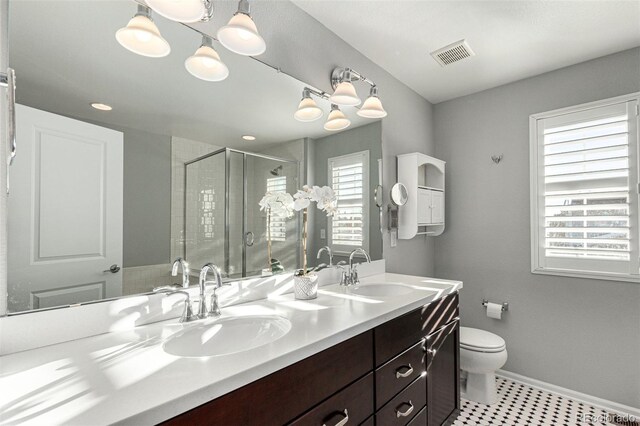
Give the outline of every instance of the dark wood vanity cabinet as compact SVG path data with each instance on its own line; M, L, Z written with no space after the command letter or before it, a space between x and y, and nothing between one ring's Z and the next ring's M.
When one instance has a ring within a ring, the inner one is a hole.
M315 425L338 426L347 425L381 426L438 426L452 423L459 411L459 349L458 297L455 293L394 319L375 328L296 363L165 422L169 425L281 425L286 424L298 426Z

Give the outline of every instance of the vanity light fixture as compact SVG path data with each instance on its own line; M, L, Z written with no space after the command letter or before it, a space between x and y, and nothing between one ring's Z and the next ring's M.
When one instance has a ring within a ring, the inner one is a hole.
M332 104L330 114L329 112L328 118L324 125L324 129L328 131L337 131L342 130L346 128L351 124L350 120L346 117L336 104Z
M138 10L135 16L128 22L127 26L122 28L117 31L115 36L117 40L122 46L130 51L143 56L156 58L167 56L171 50L169 43L162 37L157 27L154 23L151 17L151 11L147 6L138 5Z
M210 20L213 15L213 2L210 0L145 0L148 6L160 15L168 19L179 22L190 23L201 21L205 22Z
M357 115L366 118L383 118L387 116L387 113L384 109L380 100L378 96L378 91L377 86L373 85L370 90L370 95L365 101L360 109L358 110Z
M256 137L252 135L243 135L242 138L243 139L247 141L255 141L256 139Z
M255 56L264 53L266 49L266 44L263 38L259 34L256 26L250 14L250 5L248 0L240 0L237 11L230 20L227 25L219 29L217 33L217 38L224 47L233 52L241 55L250 56Z
M344 69L340 69L339 76L336 77L336 84L333 85L334 89L334 93L330 96L329 100L333 103L342 106L356 106L361 104L361 100L358 96L355 88L352 82L351 71L348 67ZM332 84L334 81L332 75ZM336 73L337 68L333 73Z
M112 109L113 108L109 105L103 103L97 102L93 102L95 103L91 103L91 105L94 109L102 111L111 111Z
M303 91L302 98L294 115L295 119L302 122L309 122L317 120L323 116L323 110L317 106L316 102L311 98L311 94L312 90L306 87ZM322 96L318 93L313 93L319 96Z
M228 68L221 60L219 55L213 47L212 40L209 36L203 35L201 45L194 54L185 60L185 67L189 73L198 78L207 81L216 82L221 81L227 78L229 74Z

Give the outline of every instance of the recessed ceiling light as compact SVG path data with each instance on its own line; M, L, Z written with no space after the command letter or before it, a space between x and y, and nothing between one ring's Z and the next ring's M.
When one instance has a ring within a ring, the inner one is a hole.
M255 141L256 139L256 137L251 135L243 135L242 138L243 139L247 141Z
M103 103L95 102L96 103L91 103L91 106L96 109L98 110L105 111L111 111L112 109L113 108L109 105Z

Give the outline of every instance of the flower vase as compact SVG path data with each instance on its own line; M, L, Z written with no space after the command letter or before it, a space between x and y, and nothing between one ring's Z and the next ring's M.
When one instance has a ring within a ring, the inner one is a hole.
M304 300L308 300L317 298L318 282L318 275L310 273L306 275L294 275L294 291L295 299Z

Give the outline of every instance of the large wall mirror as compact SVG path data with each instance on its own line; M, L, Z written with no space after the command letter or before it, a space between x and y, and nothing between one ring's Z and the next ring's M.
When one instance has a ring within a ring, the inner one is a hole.
M303 124L292 118L306 84L254 59L234 54L213 43L231 72L224 82L208 82L193 77L183 64L201 44L202 33L154 14L154 21L172 49L164 58L143 57L126 50L117 42L114 34L136 14L137 3L128 1L9 1L9 61L17 75L17 127L18 155L10 170L8 284L8 313L66 306L149 292L155 287L179 282L169 273L174 258L185 257L195 274L206 261L219 266L227 280L256 276L268 265L267 236L271 235L272 255L287 272L300 267L300 217L268 219L257 203L268 190L293 193L306 183L336 188L341 220L330 219L316 210L311 221L309 259L314 264L318 248L329 244L338 256L346 256L355 247L365 247L375 260L383 257L379 218L372 191L378 185L381 162L381 122L358 117L354 108L344 109L352 126L337 133L323 130L323 120ZM92 102L108 105L112 110L94 109ZM330 104L318 99L326 118Z

